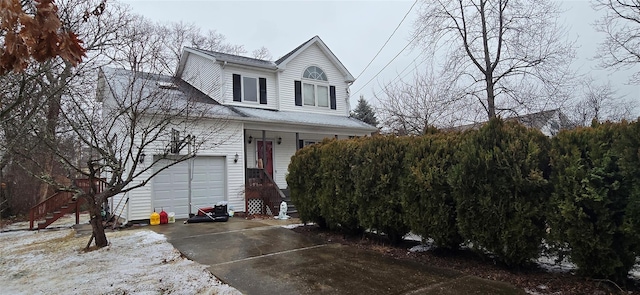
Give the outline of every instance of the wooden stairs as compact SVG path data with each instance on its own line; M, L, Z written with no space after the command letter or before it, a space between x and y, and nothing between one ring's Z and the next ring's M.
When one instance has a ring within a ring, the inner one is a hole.
M59 191L30 209L30 229L44 229L60 218L70 213L75 213L75 218L76 224L79 224L79 220L80 206L85 202L83 198L78 199L74 198L74 192ZM76 186L86 191L90 190L89 179L76 179L75 182ZM103 181L98 179L99 180L95 180L98 193L104 189Z

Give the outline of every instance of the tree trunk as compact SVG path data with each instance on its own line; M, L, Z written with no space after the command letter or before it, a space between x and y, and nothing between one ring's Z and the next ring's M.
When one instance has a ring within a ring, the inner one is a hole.
M496 117L495 100L494 86L493 79L491 75L487 75L485 79L486 79L486 83L487 103L487 109L488 119L491 120L491 119Z
M72 66L69 62L65 62L63 71L61 73L58 77L54 76L51 72L45 73L47 78L50 83L49 88L50 86L47 102L47 108L45 134L44 133L45 140L48 140L50 145L57 145L57 129L59 117L61 110L61 102L64 88L71 77L71 72ZM50 149L44 149L43 154L43 174L53 177L54 167L54 152ZM39 202L43 201L54 192L46 182L40 185L40 191Z
M99 249L108 245L108 243L104 229L101 212L101 204L95 200L95 197L87 197L89 205L91 219L90 222L95 240L95 244Z

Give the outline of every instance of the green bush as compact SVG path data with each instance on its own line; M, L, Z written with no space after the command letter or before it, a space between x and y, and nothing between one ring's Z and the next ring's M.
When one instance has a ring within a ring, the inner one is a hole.
M402 201L405 213L404 217L405 221L410 227L412 232L426 238L431 238L436 246L445 248L454 249L458 248L462 240L457 227L455 202L451 191L451 187L447 181L448 174L452 166L456 162L453 155L460 137L457 133L436 133L414 138L405 158L405 168L408 170L402 184Z
M549 140L540 131L528 129L520 124L493 119L477 131L471 131L463 134L464 138L455 156L459 162L453 166L449 179L456 205L458 227L463 237L470 242L474 250L491 253L500 261L509 266L522 265L539 256L541 241L545 234L545 214L551 189L548 180L548 160Z
M321 183L321 176L317 168L320 160L319 145L312 145L297 151L295 155L291 158L286 179L291 196L291 200L295 205L298 211L299 216L302 222L314 222L322 227L326 227L326 223L321 214L319 203L319 195Z
M640 212L639 208L640 192L640 128L637 122L633 124L623 123L615 124L611 123L597 124L592 127L562 132L553 139L553 149L551 155L553 171L551 179L555 189L551 200L550 237L560 256L568 254L570 260L578 266L581 275L597 278L604 278L623 283L626 279L628 272L635 262L640 240L638 236Z
M363 232L363 230L359 223L357 213L358 207L353 195L354 191L354 182L352 179L351 169L354 158L354 154L357 147L357 140L325 140L319 150L320 158L319 165L314 168L318 170L320 176L319 205L321 214L325 219L329 228L341 230L348 234L357 234Z
M359 149L354 158L351 181L355 182L355 200L358 205L358 221L365 228L385 233L392 243L397 243L401 241L404 235L410 231L404 220L404 212L402 204L400 180L407 171L404 167L404 157L410 138L399 138L392 136L379 136L359 141Z

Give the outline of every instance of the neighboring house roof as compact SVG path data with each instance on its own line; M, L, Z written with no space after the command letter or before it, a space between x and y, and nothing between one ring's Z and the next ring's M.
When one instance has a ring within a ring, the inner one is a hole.
M514 117L506 118L505 121L516 121L528 127L537 129L543 132L545 135L552 136L556 134L561 130L575 127L564 113L557 109L552 110L548 110ZM476 129L478 129L486 123L486 122L480 122L448 128L448 130L461 131Z
M258 59L237 55L188 47L184 48L183 54L197 54L205 57L212 58L219 62L225 62L239 65L271 70L282 70L286 69L286 64L311 45L317 44L321 50L344 76L346 82L353 82L355 79L347 69L320 38L319 36L314 36L314 37L306 41L274 62L272 61ZM187 59L183 56L180 60L178 71L178 75L180 75L185 66L184 63Z
M169 76L146 73L135 73L129 70L109 68L101 68L100 76L105 79L107 85L115 97L127 97L127 91L131 91L133 82L136 93L151 97L155 95L170 95L175 101L176 106L180 106L180 102L194 101L200 103L205 107L212 118L220 118L248 122L260 122L304 126L338 128L375 132L377 128L353 118L333 115L302 112L269 110L245 107L220 105L208 96L182 80Z

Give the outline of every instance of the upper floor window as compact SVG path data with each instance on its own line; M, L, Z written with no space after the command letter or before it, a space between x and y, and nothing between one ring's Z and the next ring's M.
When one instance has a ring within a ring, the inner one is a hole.
M257 79L252 77L242 77L243 79L242 83L243 85L243 101L257 102L258 94Z
M312 80L328 81L327 77L324 72L319 67L315 66L309 66L305 71L303 75L303 78L314 79Z
M266 78L258 78L247 76L242 76L238 74L232 74L233 84L233 101L242 102L258 102L261 104L267 104L267 87Z
M303 73L301 81L294 81L295 93L295 106L311 106L323 108L329 108L334 110L337 108L336 103L336 91L335 86L329 85L327 77L323 70L316 66L308 66Z

